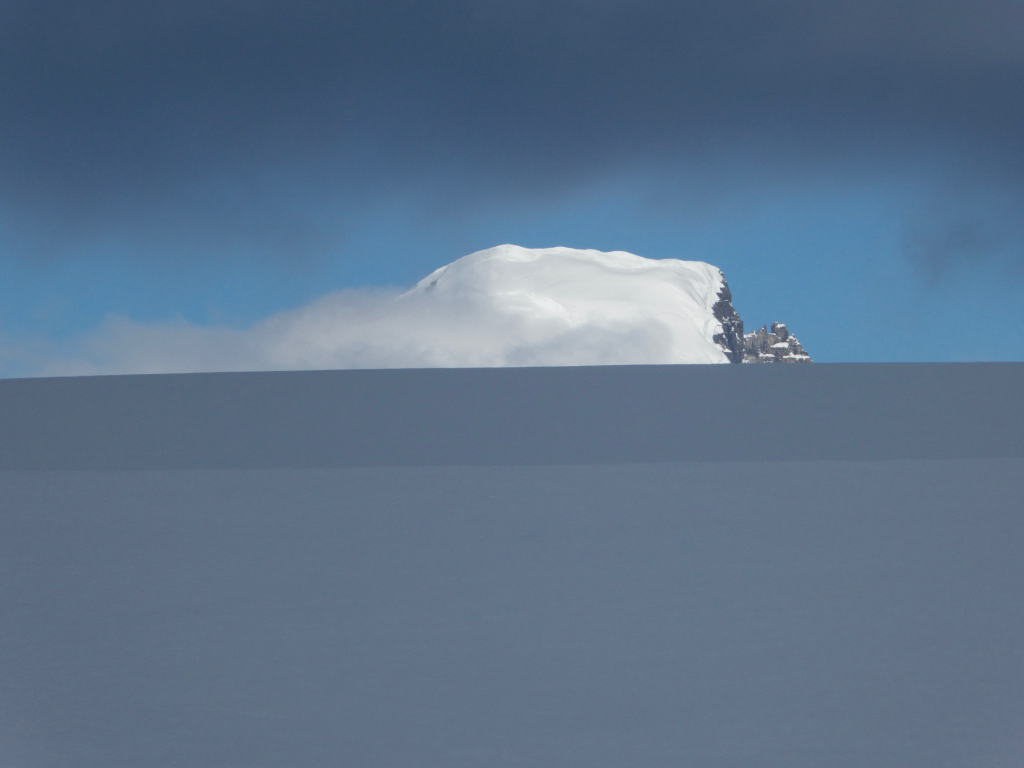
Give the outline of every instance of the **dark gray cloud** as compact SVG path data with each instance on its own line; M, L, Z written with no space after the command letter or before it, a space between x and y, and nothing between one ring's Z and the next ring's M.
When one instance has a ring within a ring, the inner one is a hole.
M1024 15L1019 1L859 0L834 4L799 0L546 2L234 0L135 3L5 0L0 6L0 221L16 252L60 254L69 243L125 237L224 250L260 242L266 250L316 250L327 235L319 220L324 205L356 209L369 198L415 184L479 195L539 194L632 163L700 161L728 152L778 158L810 170L836 161L885 166L899 158L917 158L951 177L965 172L1024 201Z

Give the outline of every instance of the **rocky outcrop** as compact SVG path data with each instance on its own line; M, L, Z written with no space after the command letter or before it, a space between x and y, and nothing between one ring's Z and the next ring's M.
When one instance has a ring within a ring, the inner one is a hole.
M796 363L811 362L811 358L803 348L796 337L789 332L785 324L776 322L772 324L770 332L766 326L753 333L744 336L744 344L743 363Z
M732 363L797 363L812 362L810 357L796 338L783 323L773 323L770 330L765 326L753 333L744 334L743 322L731 303L732 295L727 283L723 280L723 286L718 295L718 300L712 307L714 316L722 325L722 332L715 335L713 339L723 350Z
M727 283L723 277L723 286L718 295L718 301L713 305L712 309L714 316L722 325L722 333L716 334L713 339L725 352L731 362L736 363L743 361L745 347L742 320L731 304L731 293Z

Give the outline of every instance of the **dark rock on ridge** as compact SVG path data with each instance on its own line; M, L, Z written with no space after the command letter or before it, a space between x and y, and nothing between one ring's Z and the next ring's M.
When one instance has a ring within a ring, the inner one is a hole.
M812 362L811 358L796 338L783 323L773 323L770 330L765 326L753 333L743 334L743 322L731 303L732 295L727 283L723 277L723 286L718 295L718 301L713 305L712 310L715 317L722 325L722 332L712 338L723 350L731 363L795 363Z
M731 362L736 363L743 361L745 347L742 320L731 304L731 293L727 283L723 277L723 286L718 295L718 300L712 307L714 317L722 323L723 332L715 335L713 339L718 345L722 347Z

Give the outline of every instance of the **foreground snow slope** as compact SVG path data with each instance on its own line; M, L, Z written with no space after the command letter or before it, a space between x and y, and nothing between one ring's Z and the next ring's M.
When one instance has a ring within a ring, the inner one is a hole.
M513 245L502 245L468 255L430 274L405 295L410 299L433 297L440 301L469 302L484 306L492 316L506 319L509 328L508 347L500 355L507 364L697 363L727 363L729 358L713 338L722 329L712 310L725 283L721 270L707 263L672 259L654 260L621 251L609 252L564 248L529 249Z

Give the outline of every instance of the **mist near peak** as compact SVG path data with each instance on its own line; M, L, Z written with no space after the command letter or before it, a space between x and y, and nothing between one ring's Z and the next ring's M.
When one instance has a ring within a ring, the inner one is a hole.
M330 293L303 306L275 314L245 328L172 323L140 323L125 317L110 317L97 328L50 352L32 370L38 375L71 375L259 370L711 363L729 362L714 338L722 329L712 310L725 284L721 271L705 262L648 259L625 252L606 253L567 248L529 249L506 245L475 253L442 267L410 289L349 290Z

